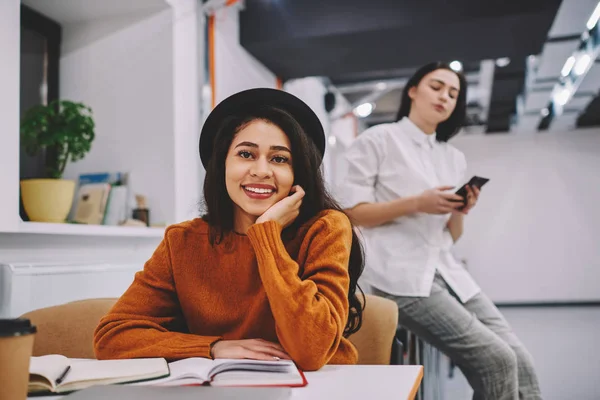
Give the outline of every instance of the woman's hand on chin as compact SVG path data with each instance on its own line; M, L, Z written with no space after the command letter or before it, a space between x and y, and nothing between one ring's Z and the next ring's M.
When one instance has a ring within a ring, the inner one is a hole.
M269 221L276 221L284 228L291 224L299 214L299 210L305 193L303 189L298 185L294 185L291 190L292 194L274 204L257 219L255 223L261 223Z

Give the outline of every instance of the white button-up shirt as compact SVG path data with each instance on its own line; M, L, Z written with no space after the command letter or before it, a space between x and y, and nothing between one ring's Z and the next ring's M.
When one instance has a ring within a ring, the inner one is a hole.
M354 142L346 154L348 171L339 191L343 208L351 208L361 203L387 202L401 197L417 195L428 189L440 186L454 186L458 188L465 182L466 161L463 153L449 144L436 141L435 134L428 136L406 117L396 123L378 125L363 132ZM363 279L369 284L385 292L399 296L426 297L430 294L436 269L462 302L466 302L481 290L462 265L456 261L451 252L453 240L446 226L451 214L439 215L417 213L397 218L387 223L371 228L361 228L365 248L366 264Z

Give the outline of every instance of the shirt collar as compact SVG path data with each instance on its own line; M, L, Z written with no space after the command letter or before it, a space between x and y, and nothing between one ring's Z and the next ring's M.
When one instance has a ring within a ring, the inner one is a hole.
M433 149L436 139L436 133L430 134L425 133L411 121L408 117L404 117L399 123L407 135L420 146L424 146L426 145Z

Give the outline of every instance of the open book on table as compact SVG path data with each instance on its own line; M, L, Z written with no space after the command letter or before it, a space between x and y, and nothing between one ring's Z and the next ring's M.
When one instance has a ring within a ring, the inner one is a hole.
M63 393L82 389L92 386L134 382L150 380L169 376L169 368L165 358L156 358L113 360L73 360L61 355L47 355L39 357L31 357L29 372L29 386L28 390L30 394L40 394Z
M262 361L242 359L217 359L213 360L204 358L189 358L169 363L170 376L162 379L139 383L135 385L176 386L209 384L213 386L277 386L298 387L305 386L307 382L303 374L293 362L285 360L275 361Z

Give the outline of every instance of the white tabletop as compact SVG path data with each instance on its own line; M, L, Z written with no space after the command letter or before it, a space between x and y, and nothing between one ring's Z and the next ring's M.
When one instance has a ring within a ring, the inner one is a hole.
M346 400L385 399L413 399L420 384L423 376L423 366L355 365L327 365L318 371L304 373L309 384L305 387L292 389L292 400L321 400L342 399ZM55 396L44 396L42 400L56 400L61 399L65 400L69 397ZM29 397L30 400L39 400L41 397Z
M423 366L356 365L327 365L318 371L304 373L309 384L305 387L293 389L293 400L303 399L320 400L342 399L346 400L385 399L413 399L423 377Z

